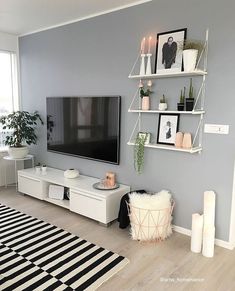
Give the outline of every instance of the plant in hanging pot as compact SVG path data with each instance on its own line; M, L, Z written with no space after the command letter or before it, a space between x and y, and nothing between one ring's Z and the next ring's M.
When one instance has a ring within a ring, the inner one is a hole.
M184 71L187 72L191 72L195 70L197 63L198 58L201 54L203 50L204 47L202 42L198 40L185 40L183 43L183 48L182 46L183 54L183 59Z
M177 103L177 110L180 111L184 111L185 103L185 97L186 91L186 87L184 87L184 90L181 90L180 101L181 102Z
M192 83L192 78L190 78L189 96L189 98L186 98L186 111L192 111L194 107L194 89Z
M26 111L17 111L0 118L0 122L3 129L7 129L11 134L6 136L4 143L9 147L8 153L12 158L17 159L23 158L27 155L29 151L27 145L36 144L37 138L35 131L36 127L39 123L44 124L40 116L36 110L33 114Z
M162 99L161 97L158 109L161 111L165 111L167 108L167 103L165 95L163 93Z
M150 108L150 94L152 93L154 93L150 90L150 86L148 86L149 88L145 89L143 84L141 82L140 89L141 105L141 109L144 110L149 110Z
M140 174L143 172L144 160L144 146L150 142L150 133L146 132L139 132L137 135L135 142L134 151L134 167L137 173Z

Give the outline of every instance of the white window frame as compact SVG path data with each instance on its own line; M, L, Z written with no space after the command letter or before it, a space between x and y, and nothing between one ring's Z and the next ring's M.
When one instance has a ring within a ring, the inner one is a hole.
M11 71L11 77L12 101L12 105L13 111L18 111L20 108L20 100L19 95L20 97L19 90L19 71L18 64L19 66L18 58L18 54L15 52L3 50L0 49L0 53L5 53L10 55Z

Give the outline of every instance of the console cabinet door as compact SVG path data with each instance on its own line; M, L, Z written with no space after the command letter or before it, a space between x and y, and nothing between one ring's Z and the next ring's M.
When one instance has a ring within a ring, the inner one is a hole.
M43 200L44 198L43 192L42 181L38 179L35 178L18 175L18 191L22 193L27 194L36 198Z
M88 217L103 223L107 223L106 214L106 201L103 199L99 197L92 195L92 194L80 191L70 190L70 210L77 213Z

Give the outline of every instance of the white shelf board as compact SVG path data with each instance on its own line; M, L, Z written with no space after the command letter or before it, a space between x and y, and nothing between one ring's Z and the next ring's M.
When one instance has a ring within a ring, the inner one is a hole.
M192 153L197 153L202 151L202 147L196 147L189 149L177 148L173 146L166 145L154 144L146 144L145 147L149 148L153 148L165 150L176 151L189 153L194 154ZM129 142L126 144L133 146L136 144L133 142Z
M157 114L162 113L167 113L165 114L169 113L172 114L170 113L176 114L176 113L180 114L195 115L200 115L205 113L205 111L203 110L186 111L181 111L167 110L163 111L157 110L141 110L133 109L129 109L128 112L137 113L153 113Z
M60 200L54 199L47 197L44 199L46 201L54 204L68 209L70 208L69 205L69 200Z
M129 78L132 79L143 79L166 78L182 77L197 76L202 76L207 75L207 72L206 72L202 70L196 70L191 72L187 72L181 71L183 72L166 73L158 74L160 73L148 75L129 75Z

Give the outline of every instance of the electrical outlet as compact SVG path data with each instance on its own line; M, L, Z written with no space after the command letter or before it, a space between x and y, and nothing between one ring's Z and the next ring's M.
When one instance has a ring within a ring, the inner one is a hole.
M205 124L204 128L204 132L206 133L219 134L229 134L229 125L225 125L211 124Z

